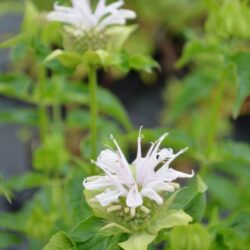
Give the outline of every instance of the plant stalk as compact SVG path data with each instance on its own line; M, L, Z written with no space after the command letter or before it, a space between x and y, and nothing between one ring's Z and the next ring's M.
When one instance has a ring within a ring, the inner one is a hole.
M91 143L91 156L94 160L96 158L97 154L97 123L98 113L97 94L97 74L96 69L95 67L91 65L89 68L88 76L89 78L89 92L90 100L89 98L90 104L90 123Z
M38 105L39 115L39 130L41 141L41 143L44 143L45 141L47 130L47 115L46 106L43 102L43 96L45 84L46 74L45 70L43 66L41 66L40 65L38 74L39 94L39 101Z

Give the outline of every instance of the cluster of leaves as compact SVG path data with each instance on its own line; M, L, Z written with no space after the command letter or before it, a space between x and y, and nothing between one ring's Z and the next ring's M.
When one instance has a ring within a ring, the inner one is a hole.
M248 98L250 94L250 79L249 75L250 53L248 43L250 37L248 24L250 16L249 2L237 0L230 1L224 0L219 1L211 0L204 1L207 13L205 21L197 32L193 32L188 38L181 57L176 64L177 68L185 67L189 72L182 78L173 78L169 83L167 90L167 107L163 114L163 124L172 126L184 135L192 149L189 153L190 160L199 166L199 171L208 186L209 200L206 216L209 223L206 229L210 236L210 246L203 249L245 249L249 247L249 237L243 230L249 230L249 222L248 218L243 224L241 220L249 211L250 192L246 189L249 184L249 162L250 146L245 142L237 142L232 139L232 120L249 113ZM189 231L184 228L173 230L173 240L180 234ZM204 248L188 248L173 242L174 249L202 249ZM215 209L219 215L213 225ZM206 238L204 232L204 228L199 231ZM221 221L218 217L226 217ZM190 230L199 230L195 228Z
M98 68L105 70L112 69L120 71L124 74L132 70L150 72L152 68L158 67L157 63L149 57L141 54L131 54L123 50L107 50L87 51L81 54L71 51L63 51L63 39L61 35L61 24L46 21L46 13L41 13L31 1L26 1L24 7L24 16L21 27L21 33L15 37L1 43L0 48L10 48L10 72L0 75L0 94L6 97L24 104L22 108L2 108L0 112L0 123L14 123L38 129L39 139L38 143L32 137L34 148L32 154L32 171L6 180L1 177L0 182L0 194L5 196L10 203L21 192L28 190L33 190L32 198L15 213L5 212L0 212L0 249L16 244L21 244L27 237L30 249L41 249L48 241L51 235L60 230L68 230L84 219L88 218L92 214L84 198L82 191L82 182L85 177L96 172L89 161L90 155L90 140L89 129L91 125L89 111L91 101L87 81L88 64L94 65ZM102 149L111 133L119 134L123 131L131 131L133 128L126 111L118 99L105 88L99 87L97 91L97 99L99 110L99 115L97 123L98 137L98 152ZM115 40L116 46L123 44L130 33L134 30L134 26L124 28L123 35L119 35ZM1 3L8 12L11 4ZM117 34L118 30L112 29L113 34ZM18 12L22 10L22 5L18 6Z

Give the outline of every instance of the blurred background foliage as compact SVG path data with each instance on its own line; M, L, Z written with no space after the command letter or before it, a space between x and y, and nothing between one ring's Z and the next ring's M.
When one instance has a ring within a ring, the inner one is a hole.
M151 128L145 128L143 133L145 146L167 130L171 133L165 144L176 149L187 146L191 149L175 164L175 168L187 171L193 169L200 174L208 186L207 199L207 207L203 218L188 226L178 227L171 231L162 232L151 249L166 249L179 250L184 249L201 250L212 249L245 250L250 247L250 170L250 134L241 134L242 140L237 140L234 119L243 120L240 130L244 132L244 126L249 128L250 90L250 2L245 0L158 0L153 2L148 0L126 0L126 6L138 13L138 28L127 42L121 66L106 70L100 70L98 74L99 85L98 98L99 113L98 124L98 152L109 143L109 134L115 134L130 158L134 155L138 126L144 124L143 119L152 119ZM1 18L7 15L23 15L21 30L19 35L6 33L1 36L0 48L9 48L9 61L0 77L0 96L22 103L16 109L0 107L0 123L5 124L18 124L25 125L26 130L22 132L22 140L27 141L32 152L32 170L24 174L7 179L1 176L0 181L0 193L10 202L9 211L0 212L0 248L4 249L15 244L21 247L16 249L41 249L53 233L62 230L69 231L75 224L92 214L83 197L81 184L84 177L95 172L89 161L90 155L89 142L89 94L86 85L86 68L82 65L72 66L73 60L67 58L45 62L45 58L55 49L62 48L61 24L46 22L46 12L52 9L54 0L17 1L13 0L2 0L0 4L0 14ZM140 97L140 93L143 99L143 109L148 110L137 123L131 121L130 114L134 108L127 104ZM161 69L148 72L154 63L146 57L130 57L134 53L149 54L159 63ZM28 199L23 200L21 207L15 209L15 199L20 193L29 191ZM151 98L155 100L162 98L161 106L149 107ZM206 201L198 196L199 204L195 209L201 211ZM133 84L139 83L143 86L133 95ZM149 89L150 95L143 97L144 89ZM27 133L32 128L37 128L38 133ZM119 93L124 91L128 94L119 97ZM63 4L71 2L60 0Z

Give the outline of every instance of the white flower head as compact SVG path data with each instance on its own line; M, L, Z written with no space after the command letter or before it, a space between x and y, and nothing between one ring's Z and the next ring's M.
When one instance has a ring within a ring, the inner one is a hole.
M130 209L132 215L135 213L135 209L139 207L146 212L146 208L144 205L144 200L150 200L159 205L163 204L164 200L163 196L164 192L174 192L179 186L179 184L172 182L178 178L189 178L193 177L194 173L188 174L170 168L170 163L180 155L185 152L187 148L183 149L176 153L174 153L172 149L168 148L160 149L160 145L167 135L167 133L161 136L156 142L152 144L147 153L143 158L141 151L141 129L140 129L137 148L137 156L134 162L130 165L127 161L116 140L111 135L111 138L117 149L117 151L107 149L101 152L95 163L104 173L106 175L100 176L94 176L86 178L83 182L83 186L88 190L97 190L101 192L95 196L95 199L102 207L119 205L121 203L121 199L125 200L126 207Z
M48 16L48 20L52 21L56 21L71 25L79 32L85 31L86 32L95 29L102 30L109 26L116 25L125 25L128 19L134 19L136 16L135 12L125 9L121 9L124 3L124 0L119 0L111 4L106 5L106 0L99 0L97 6L93 12L91 5L90 0L71 0L72 4L72 7L59 6L56 2L54 6L54 11L50 12Z

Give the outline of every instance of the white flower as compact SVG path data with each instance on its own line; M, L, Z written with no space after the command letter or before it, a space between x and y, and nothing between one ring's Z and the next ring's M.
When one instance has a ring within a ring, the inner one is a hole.
M188 174L177 171L169 167L170 163L181 154L187 150L186 148L176 153L175 154L171 148L159 149L161 143L168 134L167 133L161 136L158 141L152 144L145 157L142 156L141 149L141 128L140 130L138 140L137 156L134 162L130 165L127 161L118 144L115 139L111 137L118 151L113 151L109 149L102 151L95 163L105 174L104 176L94 176L86 178L83 182L84 187L88 190L100 190L100 194L95 196L95 200L99 202L104 207L118 203L120 197L125 197L126 202L126 206L130 208L133 214L137 207L145 208L143 205L144 199L147 198L155 202L160 205L164 202L162 195L165 192L174 192L177 187L178 189L178 184L171 182L179 178L189 178L193 177L194 173Z
M124 25L127 19L133 19L137 16L134 11L124 9L120 9L124 3L122 0L119 0L109 5L106 5L106 0L99 0L94 12L92 10L90 0L72 0L72 7L59 6L56 2L54 6L54 11L50 12L47 18L51 21L57 21L72 25L79 31L88 31L93 29L104 30L107 26L116 25Z

